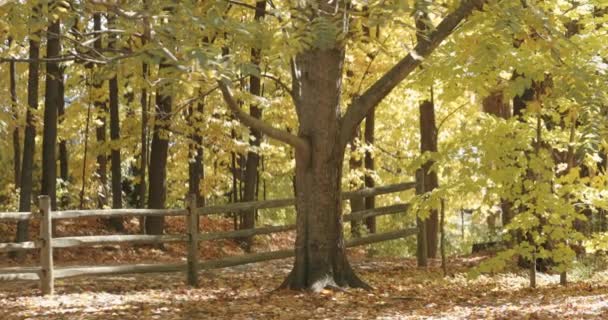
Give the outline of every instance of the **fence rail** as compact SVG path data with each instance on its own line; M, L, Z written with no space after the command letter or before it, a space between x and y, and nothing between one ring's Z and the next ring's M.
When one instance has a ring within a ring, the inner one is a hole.
M43 294L52 294L54 290L54 279L88 275L98 275L159 272L186 272L188 284L194 286L198 285L198 270L205 269L221 268L290 257L294 255L293 249L233 256L215 260L199 261L198 254L199 241L240 238L296 230L296 225L272 226L240 230L206 233L199 234L199 217L209 215L246 210L277 208L295 205L295 199L283 199L235 203L221 206L197 207L195 196L188 196L185 209L128 209L51 211L49 197L40 195L39 200L40 213L9 212L0 213L0 220L25 220L35 218L40 219L40 234L37 240L18 243L0 243L0 252L24 251L38 249L40 253L40 267L20 267L0 269L0 281L19 280L39 280ZM131 265L54 267L52 254L53 248L66 248L127 243L132 244L158 244L184 241L187 245L187 256L186 263L176 264L135 264ZM123 216L186 216L186 234L148 235L116 235L61 237L53 238L51 234L51 220L89 217L101 217L105 218ZM416 228L410 228L346 240L346 246L351 247L364 245L407 237L416 234ZM366 197L403 191L414 188L415 182L403 183L343 193L342 199L347 200L357 197ZM408 208L408 204L397 204L389 206L352 212L343 216L343 222L403 212Z

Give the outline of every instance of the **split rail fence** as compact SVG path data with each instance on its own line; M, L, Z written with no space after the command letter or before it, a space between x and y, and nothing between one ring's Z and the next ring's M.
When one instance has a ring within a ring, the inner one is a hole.
M38 238L33 241L14 243L0 243L0 253L17 251L40 250L40 267L13 267L0 269L0 281L23 280L39 280L42 294L54 294L54 279L91 275L109 275L135 273L174 272L185 272L188 285L198 286L198 271L202 269L222 268L277 259L281 259L294 256L294 250L282 250L233 256L215 260L201 261L198 256L199 242L221 239L233 239L296 230L296 225L271 226L241 230L206 233L199 233L199 217L217 214L239 212L245 210L278 208L292 206L296 203L294 198L262 201L244 202L218 206L197 207L195 196L188 196L186 200L188 206L184 209L123 209L51 211L49 196L39 196L39 213L19 212L8 212L0 213L0 221L17 220L40 219L40 233ZM53 261L53 248L66 248L127 243L134 244L158 244L184 241L187 245L186 263L162 264L142 264L103 266L85 266L55 267ZM52 220L92 217L107 218L125 216L185 216L187 227L186 234L144 235L120 235L52 237ZM346 247L359 246L407 237L417 233L417 228L408 228L346 240ZM358 197L368 197L399 192L415 188L415 182L403 183L342 193L343 201ZM409 204L396 204L388 206L353 212L343 216L343 221L362 220L366 218L399 213L407 210Z

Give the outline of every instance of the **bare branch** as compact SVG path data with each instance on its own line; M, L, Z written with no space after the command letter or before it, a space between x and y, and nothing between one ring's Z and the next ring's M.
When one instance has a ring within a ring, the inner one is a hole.
M449 114L445 116L439 124L436 129L437 134L438 133L446 121L450 119L449 118L461 109L467 106L467 103L464 103L448 113Z
M280 87L281 87L291 96L295 103L296 100L296 97L293 92L291 88L286 84L278 77L268 73L264 73L263 75L262 73L262 77L270 79L277 83Z
M72 61L77 59L76 57L72 55L67 55L69 56L63 56L55 58L40 58L36 59L22 58L6 58L0 57L0 63L8 63L12 62L19 63L38 63L51 62L55 63L60 62Z
M249 127L258 130L269 137L288 144L299 150L304 154L310 154L310 148L307 141L286 131L275 128L261 120L251 116L242 110L238 105L231 91L223 80L219 80L218 83L219 87L222 92L225 101L235 116L240 122Z
M341 133L340 140L341 144L345 146L352 136L354 131L359 124L371 110L377 106L390 92L414 70L421 65L423 59L427 57L440 45L442 41L450 35L456 27L476 9L480 9L488 0L464 0L456 10L446 16L437 27L434 31L429 34L428 41L419 42L412 52L411 52L388 71L359 97L354 98L341 121Z

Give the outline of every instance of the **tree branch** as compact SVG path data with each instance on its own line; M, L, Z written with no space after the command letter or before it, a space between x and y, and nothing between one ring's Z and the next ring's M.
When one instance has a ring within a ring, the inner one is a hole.
M356 128L369 112L369 111L375 107L402 81L414 70L422 63L423 59L429 56L441 43L446 38L452 33L459 23L469 16L476 9L480 9L488 0L463 0L460 6L453 12L447 15L439 24L434 31L429 34L428 41L418 42L413 51L395 65L360 96L355 98L347 110L341 121L341 132L340 141L342 145L346 145Z
M241 109L235 99L232 93L224 81L219 79L218 83L219 87L222 92L224 100L235 116L241 123L253 129L256 129L271 138L288 144L299 150L304 154L309 154L310 150L309 143L305 140L284 130L277 129L273 127L261 120L251 116Z
M297 102L297 98L294 94L291 88L280 79L280 78L269 73L264 73L260 76L273 80L276 83L285 91L291 96L295 103L296 100Z

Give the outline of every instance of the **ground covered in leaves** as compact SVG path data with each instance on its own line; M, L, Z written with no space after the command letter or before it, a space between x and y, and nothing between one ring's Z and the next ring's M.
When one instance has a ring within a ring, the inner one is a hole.
M85 277L56 280L56 296L41 297L37 282L0 282L0 320L25 319L168 319L216 319L221 320L244 319L371 319L384 320L407 319L608 319L608 271L591 272L580 278L584 280L562 287L558 286L559 276L539 274L539 289L529 290L526 273L515 269L510 273L470 278L467 273L484 257L464 257L450 261L450 275L444 278L436 260L428 270L416 268L414 259L368 258L364 249L350 250L350 259L357 272L373 287L373 291L353 290L327 290L320 293L275 291L291 268L292 260L288 259L209 271L200 272L200 287L195 289L185 285L185 275L179 273ZM105 265L134 263L183 262L185 251L183 244L168 244L164 250L143 246L116 245L91 248L57 249L54 254L56 265ZM205 242L201 247L200 256L205 260L243 254L243 250L233 240ZM109 234L102 221L81 219L78 223L58 225L59 236L102 234ZM293 233L281 233L257 238L253 251L269 251L293 247ZM0 256L0 267L34 266L39 264L35 250L18 262L5 255ZM203 232L232 230L230 219L201 219ZM167 233L183 233L185 228L182 218L168 218ZM14 225L0 225L0 242L8 242L14 231ZM138 233L137 219L124 222L128 233ZM31 234L36 234L38 228L34 223Z
M527 278L523 275L509 273L488 277L468 278L464 272L471 261L462 259L453 262L453 275L444 278L437 267L426 270L416 269L413 260L380 258L368 259L354 255L353 264L358 271L375 289L371 292L351 289L345 291L327 290L317 294L312 293L275 290L290 269L290 259L211 271L201 272L200 288L195 289L185 286L183 274L157 274L113 276L57 280L57 294L52 297L40 297L36 282L16 282L0 284L0 319L240 319L511 319L608 319L608 274L597 273L589 280L571 284L567 287L559 287L557 276L539 275L539 289L527 289Z

